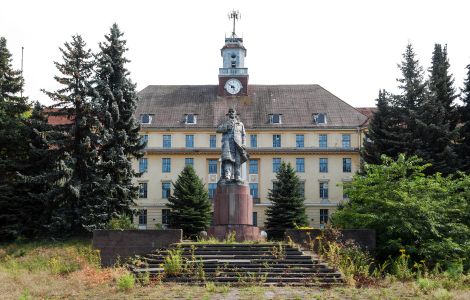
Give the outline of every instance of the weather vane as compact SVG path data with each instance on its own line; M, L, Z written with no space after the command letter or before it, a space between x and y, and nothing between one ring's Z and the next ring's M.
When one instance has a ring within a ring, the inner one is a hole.
M241 15L239 11L232 10L232 11L228 13L228 17L229 19L233 19L233 27L232 36L236 36L235 31L235 27L236 21L241 19Z

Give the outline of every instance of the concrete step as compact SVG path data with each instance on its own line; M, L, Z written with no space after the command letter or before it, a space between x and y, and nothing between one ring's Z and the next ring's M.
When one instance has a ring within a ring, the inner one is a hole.
M192 260L195 256L198 260L200 259L204 260L215 259L239 259L260 260L258 259L265 260L280 260L280 257L267 254L252 255L236 254L202 254L196 255L185 254L180 255L185 259ZM311 261L315 261L310 256L300 255L288 255L281 258L284 260ZM146 255L144 258L148 260L161 260L165 259L166 255Z
M339 278L315 278L293 277L288 277L284 278L278 277L252 276L245 276L247 277L239 276L232 277L216 277L206 278L207 281L216 282L222 282L231 283L235 282L256 283L256 282L261 283L303 283L307 282L314 283L343 283L343 280ZM195 278L183 277L178 277L174 278L168 278L164 280L167 282L191 282L195 281Z

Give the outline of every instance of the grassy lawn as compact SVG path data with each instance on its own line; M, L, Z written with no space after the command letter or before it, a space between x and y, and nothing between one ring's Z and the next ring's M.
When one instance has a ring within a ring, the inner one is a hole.
M100 269L97 253L92 250L89 240L72 240L64 242L16 243L17 244L0 245L0 299L165 299L470 299L470 280L468 276L460 280L451 280L446 278L401 282L391 277L366 287L358 288L350 286L327 289L300 287L275 287L253 286L240 287L218 286L209 283L204 286L191 286L175 284L151 282L145 285L138 283L133 284L134 280L123 267Z

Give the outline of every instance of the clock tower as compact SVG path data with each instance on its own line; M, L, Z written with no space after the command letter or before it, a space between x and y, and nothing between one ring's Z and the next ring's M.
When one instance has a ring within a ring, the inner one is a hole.
M219 77L218 96L247 96L248 78L248 69L244 67L244 60L246 56L246 49L243 45L243 38L238 37L235 32L235 22L241 18L239 11L233 11L229 13L229 19L233 19L233 30L231 36L225 38L225 44L221 50L221 54L223 59L223 67L219 69Z

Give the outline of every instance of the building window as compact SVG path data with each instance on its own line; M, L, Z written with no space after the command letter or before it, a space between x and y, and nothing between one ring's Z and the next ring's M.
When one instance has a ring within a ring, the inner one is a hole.
M320 158L319 161L319 172L322 173L327 173L328 171L328 158Z
M162 182L162 198L164 199L168 199L170 195L171 187L171 182Z
M165 173L170 173L171 171L171 158L162 158L162 172Z
M343 172L349 172L347 173L351 172L351 158L343 158Z
M209 145L210 143L210 148L212 148L212 149L217 147L216 144L217 144L216 139L216 135L210 135L210 139L209 143L210 141Z
M250 190L250 194L255 200L255 198L259 198L258 191L258 183L249 183Z
M258 221L257 212L253 212L253 226L257 226L258 222L256 221Z
M329 223L328 222L329 217L329 213L328 209L320 209L320 227L323 228L324 228L325 224Z
M171 135L163 135L163 148L171 148Z
M194 159L192 158L185 158L185 166L190 166L194 168Z
M217 189L217 184L215 183L209 183L208 186L208 191L209 199L213 199L214 198L216 187Z
M148 143L148 136L149 135L145 134L141 136L141 142L142 144L147 145Z
M148 168L148 159L146 158L140 158L139 161L139 172L142 173L147 172Z
M269 115L270 117L270 123L273 124L279 124L283 123L281 121L281 115L279 114L271 114Z
M296 172L300 173L304 173L305 171L305 159L303 158L296 158Z
M186 148L193 148L194 146L194 135L186 135Z
M139 198L143 199L147 198L147 190L148 184L146 183L139 183Z
M320 198L323 199L328 199L328 182L320 182Z
M258 174L259 170L258 169L259 165L258 167L258 160L254 159L250 159L249 162L249 174Z
M272 163L273 161L273 172L276 173L278 172L281 164L281 158L273 158Z
M209 174L218 174L218 160L214 159L209 159L208 162L208 168Z
M304 135L302 134L297 134L296 137L296 147L299 148L303 148L304 146Z
M326 114L322 113L316 113L314 114L313 115L313 124L327 124L327 119Z
M139 226L145 226L146 228L147 222L147 210L145 209L141 209L141 211L140 209L138 213L139 221Z
M319 147L322 148L327 148L328 146L327 134L320 134L319 137Z
M170 209L162 209L162 225L169 225L170 223L170 211L171 213Z
M274 148L278 148L281 147L281 135L273 135L273 146Z
M140 117L140 123L143 124L151 124L153 116L149 114L141 114Z
M197 115L192 114L189 114L185 115L185 123L188 124L196 124L197 122Z
M252 134L251 136L250 134L250 147L255 148L257 148L257 135Z
M349 134L342 134L342 147L345 148L350 148L351 146L351 135Z
M302 198L305 198L305 181L300 181L300 185L299 190L300 188L300 194Z

